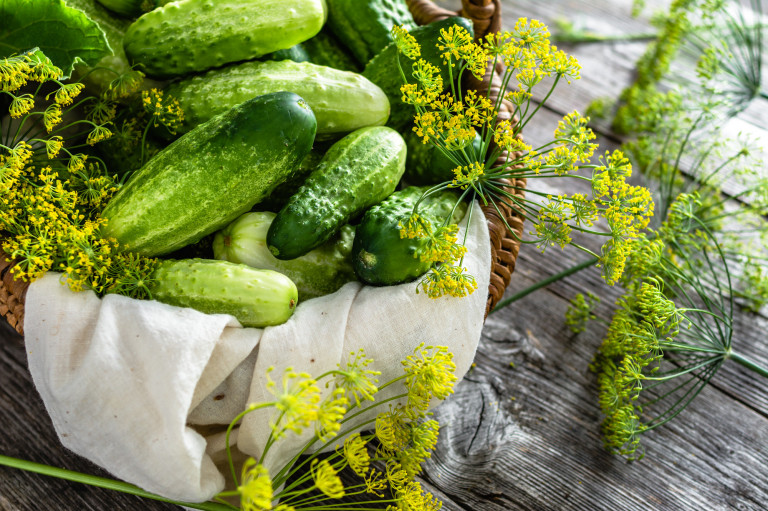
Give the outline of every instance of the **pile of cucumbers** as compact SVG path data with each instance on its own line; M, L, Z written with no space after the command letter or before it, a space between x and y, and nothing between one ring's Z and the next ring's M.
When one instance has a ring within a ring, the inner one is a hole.
M440 29L457 24L472 32L470 21L457 17L417 28L404 0L181 0L161 5L135 19L125 34L122 46L131 63L151 77L166 81L166 93L178 99L186 116L179 135L131 176L102 212L108 221L104 232L128 250L147 256L177 256L179 250L212 238L213 254L209 259L164 259L154 275L153 299L210 313L230 313L245 326L269 326L287 321L299 300L330 293L354 278L375 286L414 281L431 267L414 257L420 240L400 239L397 225L408 216L424 188L406 187L407 182L424 185L450 179L450 166L427 146L415 142L411 129L414 109L400 100L401 79L390 27L404 24L422 46L422 57L443 68L436 44ZM422 216L441 223L452 210L458 195L445 191L420 206ZM97 0L123 15L136 15L143 0Z

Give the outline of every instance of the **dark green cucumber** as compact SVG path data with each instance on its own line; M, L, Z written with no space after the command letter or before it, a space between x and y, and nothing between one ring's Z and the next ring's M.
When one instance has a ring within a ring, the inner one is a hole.
M328 25L341 42L350 50L360 64L364 65L392 41L391 29L393 25L404 26L409 30L417 27L405 1L406 0L327 0L329 13L328 20Z
M453 171L458 165L431 143L424 144L422 138L411 132L404 136L408 150L406 162L406 170L404 174L404 180L413 185L430 185L453 180L455 176ZM465 147L468 156L472 158L473 154L479 157L483 138L477 133L471 147ZM459 161L465 161L458 150L453 152Z
M337 69L348 71L358 72L362 70L362 66L358 65L354 59L345 48L329 30L324 27L317 35L303 43L303 47L309 56L309 61L319 65L327 66Z
M399 224L404 224L413 211L414 206L428 187L408 187L391 195L381 203L368 210L357 227L352 252L352 260L355 273L362 282L373 285L392 285L412 281L427 272L434 263L423 262L415 256L418 250L424 247L425 241L417 238L413 239L401 238ZM444 190L423 200L419 205L418 214L431 222L434 227L440 226L448 217L459 198L459 194L451 190ZM455 223L463 217L466 209L462 202L457 208L450 223Z
M115 238L126 249L149 256L166 254L194 242L224 226L245 212L267 195L291 173L310 150L315 136L316 122L311 109L301 97L289 92L279 92L254 98L214 118L178 139L146 163L111 200L101 215L109 222L104 229L104 236Z
M263 327L285 323L293 313L298 301L298 295L296 287L290 278L276 271L255 269L250 266L223 261L200 259L162 261L152 275L153 282L150 291L153 299L167 304L192 308L208 314L231 314L245 327Z
M185 114L184 124L179 131L183 133L214 116L254 96L279 91L291 91L301 96L313 108L318 124L317 135L337 138L360 127L385 124L389 114L389 100L380 88L358 74L305 62L300 63L284 60L280 61L253 61L232 65L174 83L167 90L168 94L178 99Z
M391 110L387 126L400 130L412 123L415 112L414 106L403 103L401 99L402 95L400 89L403 84L402 77L397 65L398 53L395 44L391 43L370 61L366 66L363 75L382 89L389 98ZM444 85L447 90L451 87L447 68L443 63L441 52L437 47L440 30L455 25L465 28L470 34L474 34L471 21L462 17L451 17L446 19L428 24L411 30L411 34L421 46L421 58L440 69ZM412 62L404 56L400 55L400 65L411 82L413 81L410 71Z
M352 217L384 199L393 192L404 171L406 147L402 137L394 130L384 127L371 127L358 130L348 135L332 146L299 190L280 211L270 227L267 239L270 250L277 259L291 259L301 256L330 239Z
M312 37L322 28L327 16L325 0L181 0L166 5L143 15L128 28L123 41L123 47L128 58L150 76L167 77L202 71L230 63L257 58L280 49L285 49Z
M275 217L275 213L265 211L246 213L217 233L213 242L214 258L244 264L256 268L274 270L286 275L295 283L302 301L334 292L346 283L355 280L350 258L355 228L350 225L344 225L337 236L301 257L286 261L276 259L268 249L266 240L268 229Z

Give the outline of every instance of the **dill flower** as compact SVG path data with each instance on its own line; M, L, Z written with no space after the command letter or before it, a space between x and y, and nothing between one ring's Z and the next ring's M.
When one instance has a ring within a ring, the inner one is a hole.
M404 369L406 376L406 387L408 391L409 403L419 410L426 410L432 397L443 400L453 393L453 386L457 379L454 373L456 368L453 360L453 356L445 347L425 346L423 343L414 350L414 354L407 357L403 362Z
M379 449L386 453L395 453L406 449L410 440L410 433L407 414L405 408L401 406L394 407L390 406L388 411L381 412L377 415L375 423L375 433L376 437L380 443Z
M275 438L281 438L288 429L296 433L301 433L303 429L310 426L318 417L320 397L320 391L315 380L307 373L297 373L291 368L287 368L283 375L281 388L277 388L276 384L267 373L267 389L275 398L275 406L280 413L279 419L271 424Z
M439 298L446 295L457 297L463 297L473 293L478 287L476 280L470 273L464 273L468 270L464 267L448 264L441 264L431 269L419 282L420 289L431 298Z
M401 53L411 60L418 58L421 55L420 50L420 46L417 42L414 37L410 35L407 29L403 26L398 26L394 25L392 29L392 36L399 53Z
M81 83L63 84L55 93L54 100L59 106L67 106L71 104L75 98L81 93L85 86Z
M168 98L164 97L164 92L154 88L147 91L142 91L142 105L145 111L151 115L151 119L150 124L157 126L164 126L170 133L175 134L177 129L179 129L184 119L184 114L177 99L170 97Z
M46 129L49 133L53 130L53 128L62 122L62 112L61 107L58 103L53 103L48 106L44 112L43 119L44 125Z
M370 457L366 448L367 442L361 438L360 432L355 434L348 436L343 445L343 454L347 463L358 476L363 476L370 471Z
M63 146L63 138L60 136L52 136L45 140L46 153L48 158L51 159L55 158L61 150Z
M30 94L22 94L18 96L12 96L13 98L9 107L9 113L12 118L18 118L31 111L34 106L34 97Z
M345 366L343 370L341 366L334 372L335 376L335 382L338 387L344 389L354 400L358 407L361 399L372 401L378 389L377 385L378 381L377 376L381 374L380 372L367 368L374 361L366 356L362 349L357 352L350 352Z
M317 414L317 419L315 422L316 434L319 439L324 442L337 435L341 427L341 421L346 413L349 402L347 398L345 389L341 388L336 388L329 397L321 402Z
M581 293L577 294L571 301L565 315L566 323L570 328L573 333L579 333L585 331L587 322L596 318L593 312L600 301L599 297L591 292L588 292L586 296Z
M318 489L327 496L334 499L341 499L345 494L345 489L336 471L327 459L320 461L314 459L311 464L311 471L315 486Z
M92 146L99 142L107 139L112 136L112 132L107 128L103 126L95 126L93 130L89 133L86 142L87 144Z
M244 511L264 511L272 509L273 491L272 483L267 468L262 465L257 463L253 458L249 458L243 465L242 472L242 484L237 488L241 496L241 509Z

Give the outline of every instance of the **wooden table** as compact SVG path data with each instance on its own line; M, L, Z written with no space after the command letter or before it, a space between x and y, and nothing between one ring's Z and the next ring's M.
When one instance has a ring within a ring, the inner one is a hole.
M728 361L708 386L676 420L644 436L647 458L631 463L606 453L602 446L595 376L587 368L605 329L595 322L583 334L572 335L562 320L569 300L578 292L593 291L604 299L597 312L600 318L609 320L619 289L606 287L593 267L536 292L488 317L473 369L436 413L441 425L439 445L422 478L429 489L443 499L446 511L651 509L756 510L768 508L768 382ZM41 401L30 380L23 345L4 323L0 329L0 453L89 473L104 474L97 468L60 447ZM550 137L559 117L575 109L584 110L593 97L616 96L631 80L634 63L645 47L645 42L592 44L564 48L580 58L583 79L559 90L524 136L533 143ZM177 509L171 506L0 467L0 510ZM503 0L506 27L523 15L550 23L563 16L596 32L627 33L649 30L648 13L636 20L629 16L631 0L553 1ZM509 296L584 259L584 255L573 251L540 253L530 245L521 251ZM738 314L734 345L747 355L768 366L767 315ZM767 135L768 102L757 99L732 128L750 126ZM610 149L619 140L605 128L600 141Z

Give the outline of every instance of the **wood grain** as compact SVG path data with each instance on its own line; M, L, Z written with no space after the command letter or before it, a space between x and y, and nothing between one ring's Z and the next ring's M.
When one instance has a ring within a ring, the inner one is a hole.
M631 463L607 454L602 445L595 378L587 367L604 334L604 325L595 321L580 335L572 335L562 320L569 300L578 292L592 291L603 298L596 315L607 322L621 290L605 286L596 268L590 268L535 293L488 317L473 368L435 415L441 422L440 439L434 457L426 463L423 484L444 500L446 511L559 510L763 510L768 506L768 382L732 362L726 362L707 388L677 419L643 437L647 457ZM61 448L26 369L26 357L19 338L4 324L0 330L0 453L96 474L100 469ZM530 143L550 138L559 117L601 96L615 96L632 80L634 61L644 51L645 42L568 46L583 64L582 79L560 89L524 135ZM170 506L0 467L0 510L175 509ZM505 27L510 27L519 16L536 17L550 24L560 16L595 31L610 33L647 32L652 8L669 2L651 0L644 15L635 19L629 16L631 0L554 1L519 0L503 2ZM507 297L586 258L576 250L540 252L531 245L522 248ZM768 366L768 317L738 312L733 348ZM746 125L767 142L768 102L760 99L727 128L734 133ZM604 124L597 123L601 142L611 149L620 139ZM560 191L565 183L528 183L531 188L551 192ZM459 2L440 2L449 9ZM582 240L592 248L595 240Z

